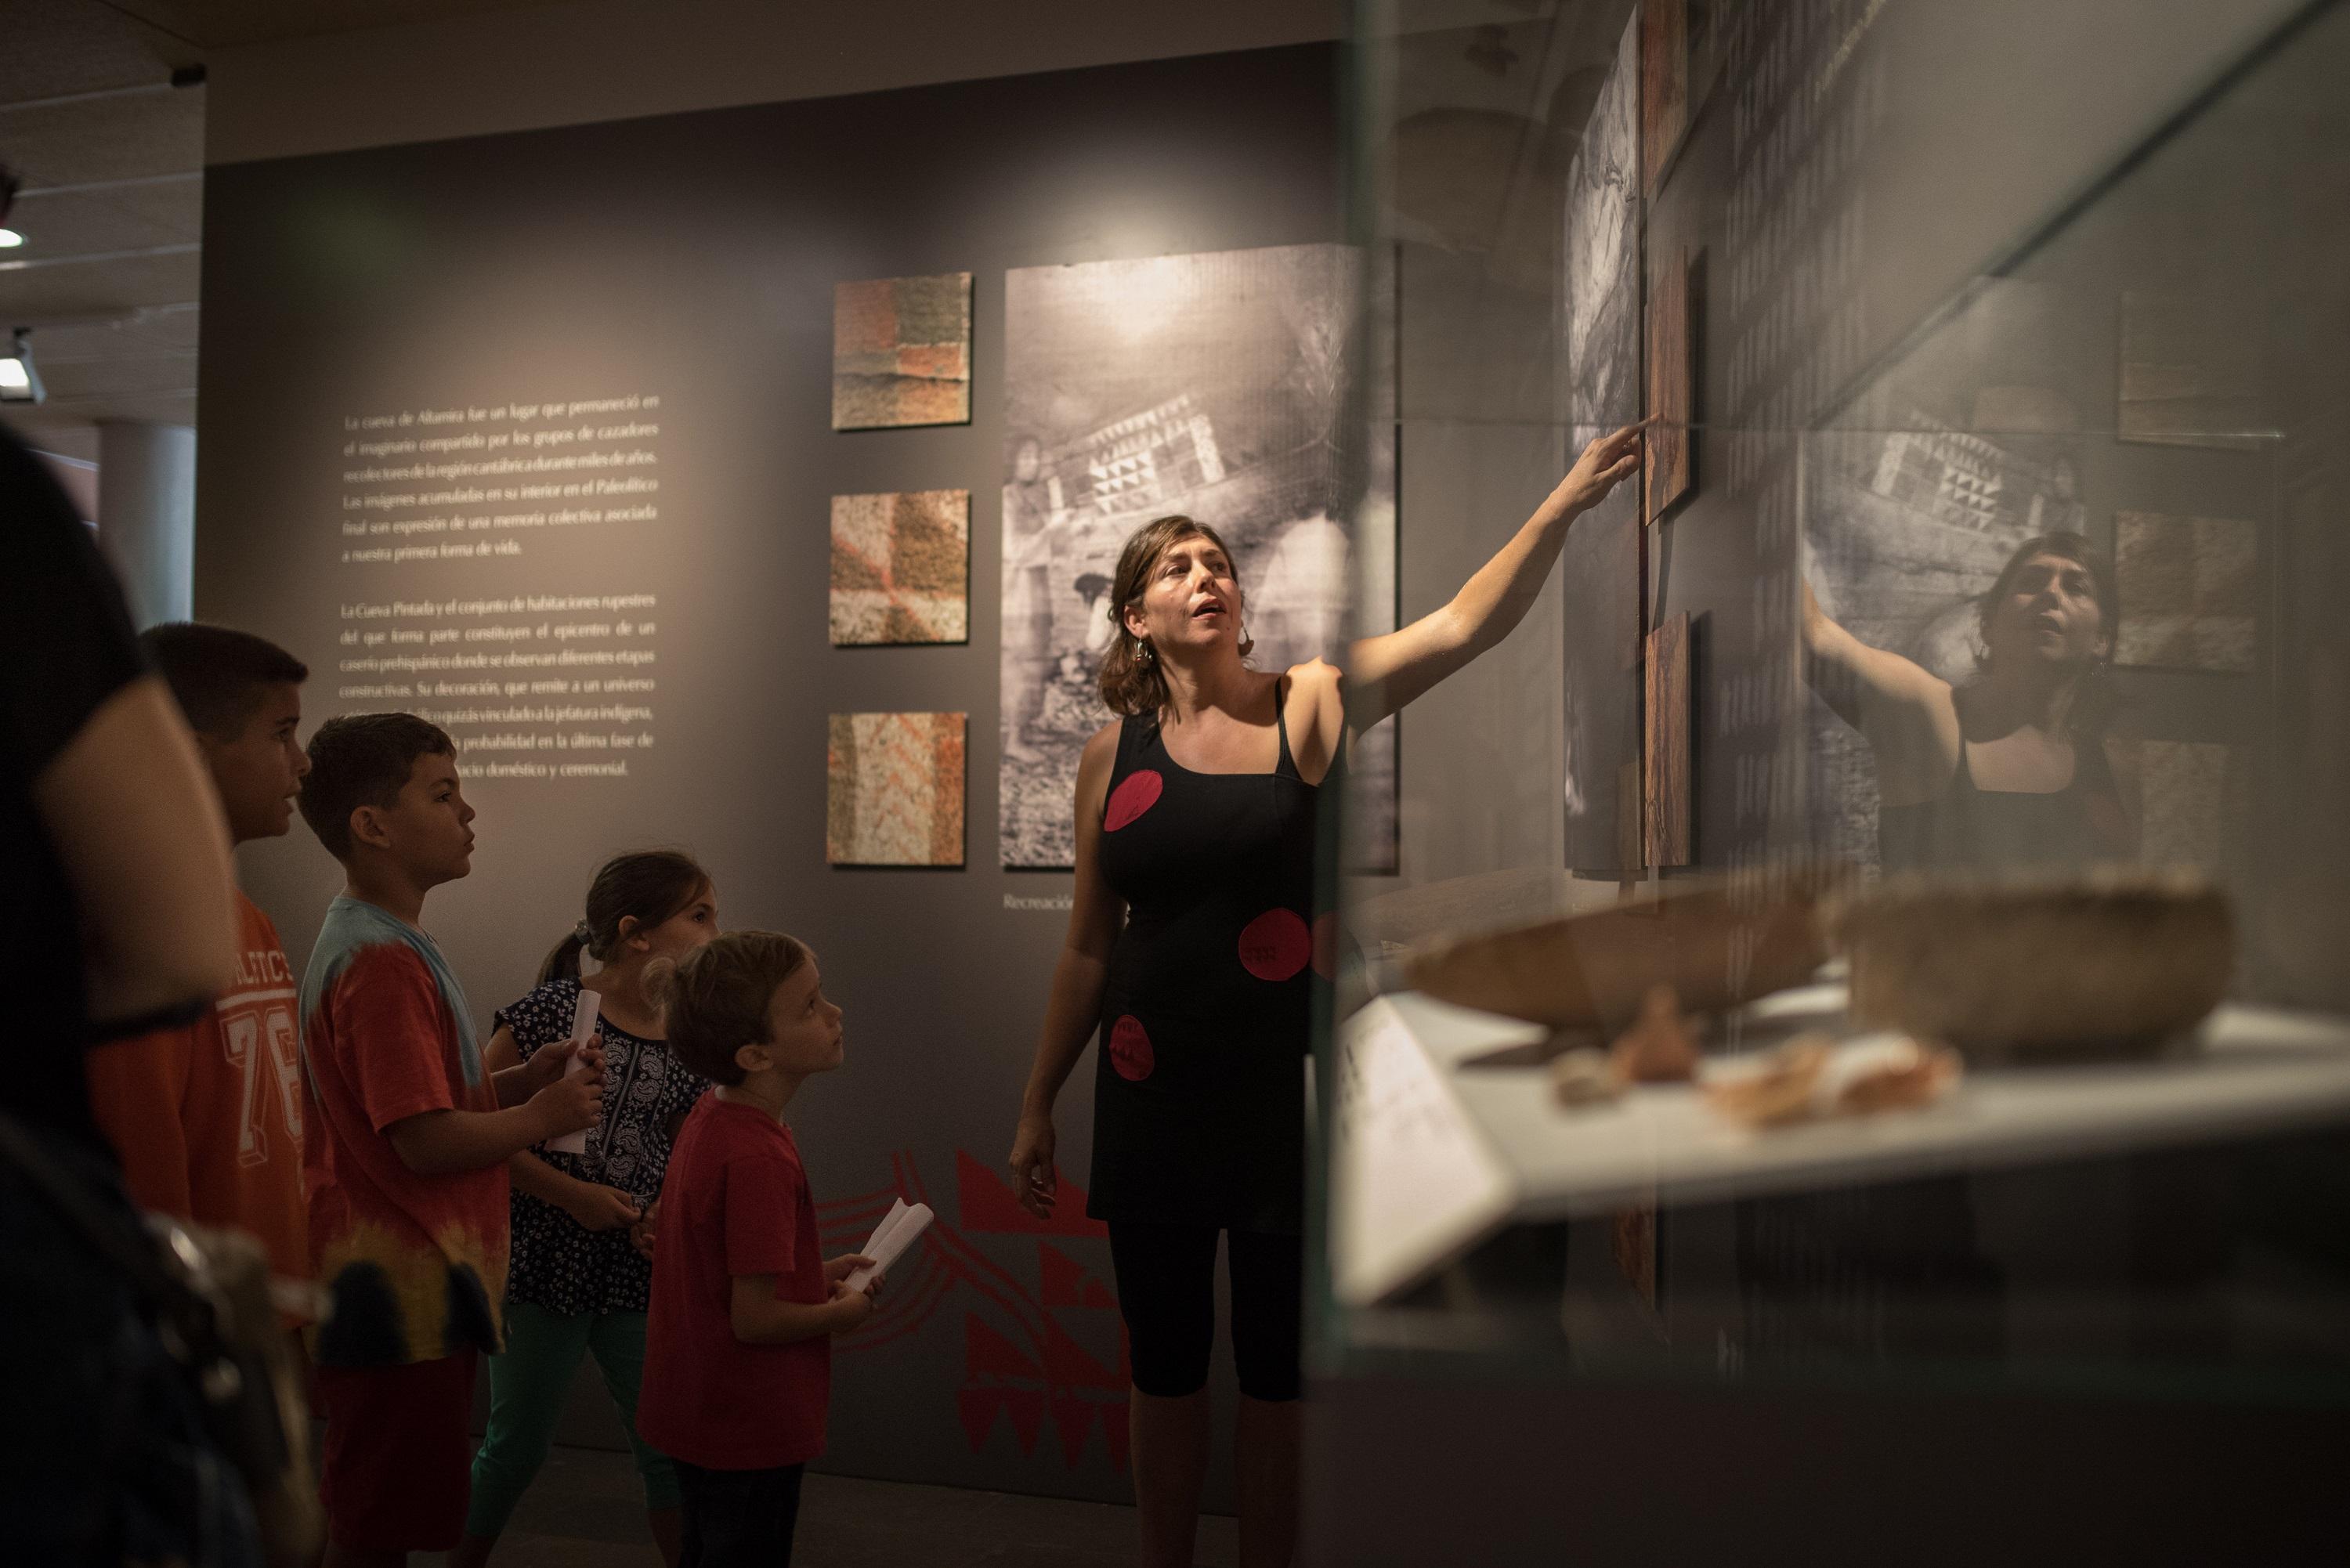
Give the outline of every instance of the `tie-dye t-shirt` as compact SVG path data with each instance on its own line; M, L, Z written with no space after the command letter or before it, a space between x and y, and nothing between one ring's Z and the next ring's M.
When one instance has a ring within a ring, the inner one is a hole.
M498 1108L461 989L437 947L426 934L372 904L343 896L331 904L300 989L301 1045L307 1095L305 1147L312 1254L320 1282L333 1295L333 1315L315 1332L314 1355L321 1366L388 1366L502 1348L501 1304L508 1265L508 1179L503 1160L474 1171L425 1177L410 1170L384 1133L395 1123L433 1110L492 1111Z

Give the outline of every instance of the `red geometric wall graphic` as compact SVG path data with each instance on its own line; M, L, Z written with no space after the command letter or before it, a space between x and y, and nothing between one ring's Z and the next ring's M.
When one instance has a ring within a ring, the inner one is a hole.
M1054 1212L1051 1220L1041 1220L1021 1206L1012 1187L990 1167L967 1151L956 1151L960 1210L963 1228L971 1233L1035 1234L1107 1238L1107 1224L1087 1217L1085 1190L1056 1168Z
M1034 1455L1048 1419L1066 1468L1076 1469L1097 1426L1114 1468L1126 1469L1130 1365L1125 1334L1109 1282L1062 1246L1043 1238L1104 1240L1107 1227L1085 1218L1083 1190L1060 1176L1054 1219L1042 1221L1020 1207L1010 1184L968 1151L957 1150L955 1213L940 1213L912 1252L894 1264L875 1313L837 1345L844 1355L871 1350L916 1333L951 1303L962 1311L963 1375L954 1396L958 1417L974 1453L1004 1421L1023 1453ZM860 1247L895 1201L930 1202L910 1150L891 1155L892 1182L886 1189L816 1206L823 1249L827 1257ZM1035 1238L1033 1273L1022 1248L1018 1272L999 1263L972 1238ZM1116 1346L1113 1365L1082 1342Z

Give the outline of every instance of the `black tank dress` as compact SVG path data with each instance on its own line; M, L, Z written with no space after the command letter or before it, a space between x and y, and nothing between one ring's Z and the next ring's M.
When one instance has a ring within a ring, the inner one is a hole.
M1330 931L1315 924L1313 901L1316 805L1322 787L1305 783L1295 766L1285 729L1286 680L1275 687L1279 757L1272 774L1197 774L1169 756L1156 714L1124 720L1102 821L1101 860L1107 881L1128 904L1128 919L1110 960L1100 1028L1088 1215L1100 1220L1293 1232L1302 1230L1305 1060L1316 975L1330 966Z
M1957 872L2067 869L2126 857L2126 847L2116 831L2121 820L2117 792L2102 742L2093 736L2076 741L2074 776L2062 790L2043 793L1981 790L1973 780L1964 741L1950 788L1937 799L1906 805L1879 807L1880 865L1886 872L1910 870Z

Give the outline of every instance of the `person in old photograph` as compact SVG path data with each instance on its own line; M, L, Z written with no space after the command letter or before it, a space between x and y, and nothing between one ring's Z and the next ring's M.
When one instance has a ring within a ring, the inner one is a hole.
M1112 586L1110 578L1101 573L1081 573L1071 585L1075 595L1084 604L1088 630L1083 643L1062 653L1058 664L1058 678L1064 685L1088 686L1117 630L1113 620L1105 612L1105 602Z
M1233 1353L1241 1386L1237 1469L1242 1563L1262 1568L1291 1562L1297 1531L1305 1078L1315 978L1334 972L1336 937L1314 901L1316 804L1359 734L1505 638L1534 601L1573 522L1638 466L1640 429L1631 426L1592 441L1544 503L1442 608L1394 632L1353 643L1345 675L1320 658L1253 665L1249 597L1223 535L1185 514L1161 516L1131 534L1120 552L1107 607L1115 627L1097 677L1102 701L1118 717L1085 742L1075 787L1076 896L1009 1160L1024 1205L1047 1218L1057 1204L1054 1104L1088 1042L1100 1033L1087 1214L1107 1223L1133 1371L1128 1419L1145 1565L1190 1564L1211 1437L1205 1382L1213 1336L1215 1261L1221 1236L1229 1255Z
M1024 435L1015 441L1011 478L1002 488L1004 592L1003 659L1016 670L1017 679L1007 683L1007 709L1003 743L1006 758L1024 763L1042 762L1045 753L1029 734L1030 723L1036 718L1053 667L1050 531L1060 512L1038 439Z
M2112 732L2115 701L2106 682L2118 607L2111 568L2081 535L2067 531L2028 538L2013 552L1976 611L1983 650L1974 676L1954 683L1897 654L1866 645L1823 612L1807 580L1803 587L1802 644L1804 678L1833 711L1869 742L1877 774L1880 863L1886 871L2058 868L2135 857L2137 846L2137 770L2132 748Z

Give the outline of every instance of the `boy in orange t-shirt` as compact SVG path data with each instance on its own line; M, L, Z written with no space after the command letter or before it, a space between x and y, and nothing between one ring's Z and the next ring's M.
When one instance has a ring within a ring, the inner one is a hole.
M298 1056L296 980L271 920L239 891L239 961L234 981L211 1010L188 1025L97 1047L87 1057L92 1110L121 1160L127 1187L140 1206L209 1227L246 1231L261 1240L276 1274L309 1278L303 1165L303 1094ZM296 738L305 665L262 638L223 627L180 622L151 628L139 639L193 729L234 843L279 836L288 832L296 792L309 765Z
M328 1525L328 1568L397 1568L412 1551L444 1552L458 1545L468 1510L475 1352L500 1353L509 1243L508 1157L555 1137L598 1125L603 1093L600 1054L589 1055L590 1070L567 1077L572 1043L552 1042L523 1064L494 1072L484 1059L470 1007L446 956L419 924L429 891L471 872L474 812L463 797L453 741L434 724L409 713L374 713L332 718L313 734L299 805L306 821L346 871L344 893L330 903L299 989L312 1259L333 1311L312 1335L316 1406L324 1421L320 1489Z

